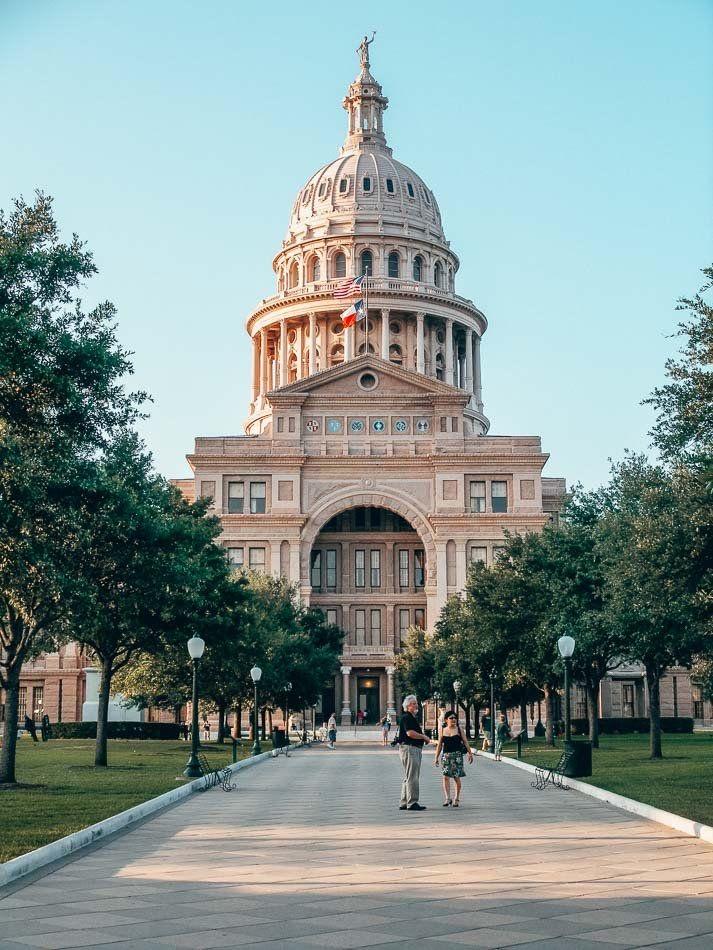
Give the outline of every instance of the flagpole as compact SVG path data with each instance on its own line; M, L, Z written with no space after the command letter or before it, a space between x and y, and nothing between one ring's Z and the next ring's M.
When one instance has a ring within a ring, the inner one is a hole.
M369 320L368 297L368 282L369 278L368 273L368 269L364 279L365 289L365 318L366 322L365 329L365 355L368 355L369 349Z

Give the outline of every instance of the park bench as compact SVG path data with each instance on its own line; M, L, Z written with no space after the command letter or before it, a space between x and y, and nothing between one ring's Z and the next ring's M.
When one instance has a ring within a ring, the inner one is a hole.
M228 766L221 768L213 768L208 761L204 754L198 753L198 760L202 775L205 779L204 786L199 791L207 791L220 785L223 790L227 792L234 789L238 786L231 781L231 771Z
M549 768L545 767L536 767L536 780L531 782L531 786L538 790L543 790L549 783L554 786L563 790L568 790L571 788L564 783L565 773L573 754L570 749L565 749L562 753L558 762L555 766Z

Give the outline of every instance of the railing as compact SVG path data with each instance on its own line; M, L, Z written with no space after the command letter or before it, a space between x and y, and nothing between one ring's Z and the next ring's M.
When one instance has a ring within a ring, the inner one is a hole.
M476 309L472 300L460 296L449 290L420 282L401 278L369 278L368 293L400 293L413 294L453 302L471 309ZM301 286L284 290L279 293L263 299L262 306L270 305L281 300L288 300L315 294L332 294L343 283L343 279L311 282Z

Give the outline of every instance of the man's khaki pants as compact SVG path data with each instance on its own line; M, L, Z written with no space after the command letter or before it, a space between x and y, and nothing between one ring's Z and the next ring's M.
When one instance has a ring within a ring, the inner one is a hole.
M401 744L400 754L404 775L401 793L401 805L411 806L419 801L419 780L422 758L422 749L415 746Z

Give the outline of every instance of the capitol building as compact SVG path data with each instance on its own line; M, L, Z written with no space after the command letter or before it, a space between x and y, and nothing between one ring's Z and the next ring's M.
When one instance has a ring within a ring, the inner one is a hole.
M473 301L457 292L459 259L447 240L435 192L415 171L394 157L385 132L386 97L371 71L366 38L359 49L361 69L343 97L347 134L338 156L317 170L298 191L290 211L287 232L273 260L275 292L261 301L245 322L252 349L252 382L244 435L198 437L188 458L194 478L178 482L189 497L209 496L222 522L221 543L233 565L283 575L296 585L304 602L318 607L345 632L340 675L322 697L318 712L325 717L334 710L345 725L360 708L369 723L398 709L393 661L411 626L432 630L448 597L463 589L469 562L493 563L508 531L537 531L555 515L564 494L564 480L541 475L548 458L537 436L492 435L485 411L481 366L487 318ZM334 296L350 277L366 276L366 318L346 328L339 317L349 302Z

